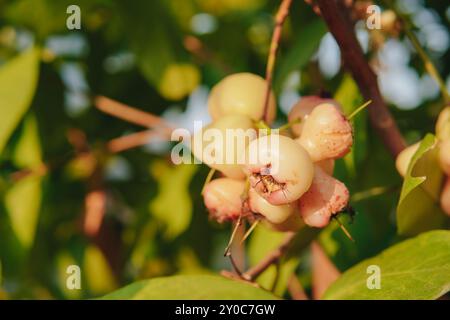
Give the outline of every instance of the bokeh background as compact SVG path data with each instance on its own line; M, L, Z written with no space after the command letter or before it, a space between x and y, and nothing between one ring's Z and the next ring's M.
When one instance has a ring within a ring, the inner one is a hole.
M116 0L0 0L0 298L63 299L96 297L139 279L184 273L213 273L230 266L222 254L230 233L230 226L209 222L200 193L209 168L197 165L172 165L169 155L171 144L156 137L143 146L122 152L109 152L106 147L110 140L143 129L105 114L94 107L94 96L103 95L163 117L180 127L192 129L194 120L210 121L206 109L209 89L227 74L245 71L263 75L278 1L270 0ZM337 163L336 176L348 185L357 215L348 227L357 242L352 244L333 223L318 235L319 242L337 267L342 271L399 240L395 232L395 210L401 185L392 160L368 125L366 114L361 112L355 124L355 146L351 154ZM339 48L321 20L304 1L294 1L284 29L275 74L274 87L278 100L278 124L285 122L287 112L301 96L326 92L334 96L349 110L363 102L353 81L342 67ZM428 132L434 132L434 121L443 104L438 87L424 70L422 62L410 43L401 33L369 30L361 20L354 26L368 59L378 74L381 90L408 142L416 142ZM421 43L450 87L450 36L449 32L450 8L446 1L403 0L396 3L412 22ZM258 228L247 244L247 263L255 263L281 235ZM309 249L304 247L287 267L296 272L306 290L310 289ZM80 265L82 272L82 290L66 290L66 267L73 264ZM68 30L66 8L75 3L81 8L82 30ZM278 292L283 294L286 281L280 281Z

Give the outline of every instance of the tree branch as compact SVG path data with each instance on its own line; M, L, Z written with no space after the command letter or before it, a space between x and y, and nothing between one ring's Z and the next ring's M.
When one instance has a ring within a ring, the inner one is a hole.
M341 0L316 0L322 16L328 27L339 45L345 65L352 75L365 99L373 101L368 108L370 121L372 126L377 132L390 153L395 157L404 149L406 145L404 140L381 95L378 85L376 76L366 60L363 52L355 35L352 25L347 16L347 9Z
M256 278L270 266L274 263L278 261L287 251L289 249L293 239L295 238L296 234L295 232L289 232L286 236L282 243L276 249L271 252L262 260L255 266L246 271L242 276L246 280L252 281Z
M264 104L263 121L268 122L268 108L272 84L273 73L275 65L276 57L281 37L282 29L284 23L288 15L292 0L282 0L282 1L278 10L275 17L275 25L271 40L267 64L266 69L266 73L265 77L266 81L266 88Z

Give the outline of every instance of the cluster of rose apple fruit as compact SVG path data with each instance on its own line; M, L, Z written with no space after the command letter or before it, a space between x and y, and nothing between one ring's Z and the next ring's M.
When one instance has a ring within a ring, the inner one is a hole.
M450 106L446 106L440 113L437 120L435 128L437 138L438 156L439 163L445 175L445 179L440 197L440 203L441 207L446 214L450 216ZM398 171L402 176L406 175L410 161L418 149L420 144L420 141L408 147L399 154L396 160L396 166Z
M193 155L216 171L220 171L222 176L207 182L203 190L204 203L212 218L219 222L234 221L241 217L253 221L261 221L270 228L280 231L296 231L305 224L314 227L325 227L332 217L348 208L349 192L345 185L333 177L334 161L344 156L349 152L353 142L352 126L337 101L316 96L303 97L294 105L289 114L289 123L278 130L269 129L276 115L276 104L273 92L267 92L267 83L262 77L249 73L237 73L226 77L213 87L208 100L208 109L213 121L204 129L218 129L226 138L225 129L254 129L263 125L269 130L264 134L260 134L239 144L233 144L232 150L225 151L226 145L232 142L225 139L223 146L210 146L203 132L193 134L192 147ZM208 156L231 151L231 162L217 163L210 161ZM251 157L257 152L264 157ZM243 157L244 162L237 161Z

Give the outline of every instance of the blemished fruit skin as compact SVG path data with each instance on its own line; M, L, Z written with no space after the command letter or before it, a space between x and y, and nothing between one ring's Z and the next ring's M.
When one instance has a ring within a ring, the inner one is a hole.
M205 205L209 212L211 218L221 223L223 222L236 220L242 212L242 204L241 195L243 194L245 187L245 182L240 180L236 180L228 178L219 178L209 182L203 191L203 196Z
M225 176L236 179L242 179L246 177L242 169L242 164L238 161L242 156L251 140L256 138L256 131L253 131L255 137L252 137L241 139L242 145L239 144L237 139L233 139L233 141L228 141L226 134L226 129L232 129L253 130L254 126L253 121L247 116L238 114L225 116L205 127L200 131L196 132L193 137L191 149L195 157L210 167L222 172ZM216 148L209 148L208 146L214 142L203 134L209 129L218 129L223 139L224 144ZM211 153L217 154L220 153L224 155L224 157L228 156L234 161L231 163L213 163L207 159L208 152L211 157ZM227 151L227 146L231 147ZM230 143L234 143L234 146Z
M395 162L396 168L399 173L402 177L405 177L409 164L413 156L419 148L420 142L418 142L414 144L409 146L400 152L397 157Z
M443 141L440 145L439 154L439 158L440 166L447 176L450 176L450 139Z
M440 113L437 120L435 130L437 138L441 140L446 140L450 139L450 106L446 106Z
M232 114L240 114L245 115L256 121L262 119L264 112L264 107L267 84L264 78L251 73L235 73L224 78L212 88L208 101L208 110L213 120L217 120L224 116ZM271 124L275 118L276 114L276 100L272 91L269 97L267 123Z
M349 199L349 192L344 184L326 173L316 165L314 178L310 188L298 201L300 214L306 224L312 227L322 228L328 224L332 215L341 211L348 205Z
M450 216L450 177L447 176L442 191L441 195L440 200L441 207L445 213L449 216Z
M279 135L267 135L254 140L249 144L246 152L245 165L245 170L248 176L252 188L253 188L272 205L280 205L292 202L300 198L310 187L314 174L314 166L307 152L297 143L292 139L288 137ZM271 140L276 138L278 143L275 143Z
M304 120L302 134L297 140L308 152L314 163L326 159L335 159L343 157L349 152L353 142L353 136L352 127L348 119L332 104L326 103L316 106L307 119Z
M294 204L288 204L276 206L271 204L265 199L261 196L251 187L248 194L248 203L250 210L254 213L260 214L266 218L269 222L276 224L280 224L287 220L294 212L297 209Z
M310 114L314 109L316 107L321 104L326 103L333 105L339 110L342 110L341 106L335 100L326 98L322 98L318 96L306 96L301 98L300 98L298 102L294 105L288 115L288 121L292 122L300 119L300 122L292 125L291 129L295 136L297 137L301 135L303 128L303 123L305 119L307 119Z

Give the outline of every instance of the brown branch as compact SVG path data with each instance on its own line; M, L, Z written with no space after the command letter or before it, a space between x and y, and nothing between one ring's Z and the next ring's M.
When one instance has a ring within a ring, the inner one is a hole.
M295 232L288 232L285 237L285 238L281 244L256 265L245 272L242 276L245 279L251 281L256 278L269 267L280 259L287 251L290 247L294 238L295 238L296 234Z
M313 299L320 299L332 283L340 276L340 272L329 258L322 248L318 243L314 241L311 245L312 268L312 280L313 288L312 293Z
M266 69L266 90L265 94L264 107L263 120L267 122L268 120L268 108L270 96L272 85L273 72L275 64L277 51L278 51L279 43L281 38L282 28L285 21L289 13L290 6L293 0L283 0L279 8L275 17L275 25L271 41L268 59Z
M352 75L365 99L372 100L372 104L368 107L370 122L377 132L390 153L395 157L404 149L406 145L404 140L381 95L377 82L377 77L366 60L356 37L351 23L347 17L347 9L342 0L317 0L321 14L331 32L339 45L343 57L344 63Z
M95 104L97 108L105 113L109 114L116 117L134 124L140 125L144 127L152 128L159 127L163 129L169 129L171 126L162 118L153 114L138 109L124 104L106 97L102 96L95 97Z
M110 140L107 144L107 150L113 153L117 153L133 148L137 147L142 146L148 143L153 139L159 139L167 141L170 141L170 135L153 130L146 130L126 135Z
M302 286L295 273L293 273L289 279L287 285L288 290L293 300L309 300L309 299L304 290Z

